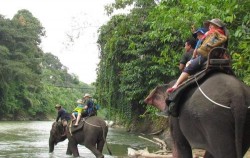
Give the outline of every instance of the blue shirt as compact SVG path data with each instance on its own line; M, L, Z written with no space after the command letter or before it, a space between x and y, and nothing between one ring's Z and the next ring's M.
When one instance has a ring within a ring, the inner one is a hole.
M66 112L66 110L62 108L58 111L58 113L56 121L57 123L58 121L61 117L61 121L64 119L68 121L69 119L70 121L70 114Z

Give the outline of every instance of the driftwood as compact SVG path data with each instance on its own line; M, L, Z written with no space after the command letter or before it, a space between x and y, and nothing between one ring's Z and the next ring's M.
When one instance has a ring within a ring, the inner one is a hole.
M163 129L161 129L155 132L147 134L149 135L157 135L163 132Z
M164 141L159 139L160 138L154 138L156 137L152 138L161 144L161 149L166 150L167 150L167 146L165 142Z
M128 156L131 158L172 158L173 156L170 150L168 150L166 143L158 138L155 138L154 136L153 140L140 136L138 137L141 138L155 144L159 146L161 150L155 151L157 152L149 153L149 152L147 148L146 148L142 150L137 150L130 148L128 148ZM193 157L196 158L202 158L204 154L205 151L200 149L193 149Z
M138 136L138 137L148 141L157 145L161 147L162 147L162 144L158 142L156 142L150 139L140 136Z
M152 140L141 136L138 137L141 138L155 144L159 146L160 148L161 149L166 152L168 152L167 149L168 149L166 143L162 140L158 139L160 138L153 137L153 138L155 141Z
M143 150L135 150L131 148L128 148L128 156L131 158L172 158L172 154L164 155L159 154L155 153L149 153L148 149L146 148Z
M155 144L159 146L161 150L157 151L153 153L149 153L148 149L146 148L143 150L137 150L130 148L128 148L128 156L134 158L172 158L172 154L168 154L171 152L169 151L167 151L167 147L166 143L158 138L154 138L153 137L154 141L150 139L140 136L138 137L141 138Z
M141 135L157 135L163 132L165 130L161 129L159 130L151 133L145 134L146 133L141 133Z

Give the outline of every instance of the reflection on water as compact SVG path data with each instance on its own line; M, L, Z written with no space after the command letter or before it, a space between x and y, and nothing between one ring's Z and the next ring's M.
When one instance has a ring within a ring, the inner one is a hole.
M56 145L53 153L51 154L48 153L48 142L50 129L53 122L49 121L19 121L21 122L13 121L2 121L0 124L0 158L6 158L4 157L13 158L60 158L67 158L72 156L66 155L67 144L67 140ZM142 139L138 138L138 135L126 133L123 129L117 129L109 128L107 139L108 144L114 156L109 156L105 145L103 152L106 158L118 158L127 157L127 147L130 147L138 149L144 149L145 147L149 147L149 150L157 150L157 146ZM88 149L83 146L78 146L81 157L90 158L96 158Z

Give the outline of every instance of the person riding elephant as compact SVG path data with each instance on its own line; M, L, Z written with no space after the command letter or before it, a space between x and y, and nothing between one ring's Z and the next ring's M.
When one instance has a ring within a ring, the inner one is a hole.
M78 99L77 102L77 107L73 110L72 117L73 117L72 121L76 120L74 126L78 126L78 124L81 118L82 114L82 113L88 108L84 106L82 99Z
M168 88L166 91L168 92L166 93L171 93L177 89L180 85L190 77L190 75L193 75L198 72L202 68L203 64L207 61L207 57L211 49L215 47L222 46L226 43L227 39L228 39L223 29L225 24L219 19L213 19L205 22L206 24L209 23L209 31L208 31L200 37L198 42L197 43L195 50L194 50L192 59L187 64L183 71L173 86ZM166 117L170 114L168 109L164 109L160 114L160 115Z
M206 59L201 57L201 56L196 58L193 62L192 59L193 61L193 56L196 56L192 54L194 53L192 53L190 60L192 61L192 65L190 65L190 61L187 61L185 64L185 68L183 68L183 70L182 74L186 73L184 72L188 70L196 69L202 66L203 59L204 60ZM198 40L202 40L202 38L205 34L208 31L204 28L199 28L193 33ZM167 108L165 109L164 110L164 111L157 112L156 115L164 117L168 117L170 113L168 108ZM197 49L197 46L196 47Z
M65 128L66 127L68 122L71 118L70 119L70 114L63 108L62 107L60 104L56 104L55 107L57 110L57 115L56 122L60 121L58 120L60 119L64 127L65 132L66 131Z
M94 102L90 94L88 93L86 93L83 97L85 107L84 105L84 109L86 109L83 114L83 117L95 116L96 114L95 108L94 106Z
M67 112L60 104L56 104L55 107L57 110L57 115L56 122L58 122L60 118L61 121L64 120L68 121L72 118L70 118L70 114L68 113Z
M194 39L187 39L185 42L185 47L184 45L185 52L183 53L179 63L179 70L182 72L184 69L188 61L190 61L191 57L192 59L194 48L195 48L196 42Z
M183 82L191 75L192 75L197 72L203 63L206 61L208 53L209 53L212 48L223 45L227 40L227 36L225 36L225 31L221 28L224 27L224 23L219 19L212 19L212 20L207 22L209 22L209 31L204 34L201 40L200 39L197 43L196 49L194 51L193 55L193 59L191 63L184 69L182 74L180 76L176 82L172 87L167 89L167 92L171 93L173 91ZM196 57L198 52L199 56L197 59ZM198 66L193 66L194 64Z
M111 151L110 150L106 141L106 139L108 131L108 127L105 122L102 118L95 116L92 117L90 117L86 118L84 124L82 128L80 128L74 132L72 132L71 125L70 123L67 127L66 133L67 135L66 136L62 136L63 128L63 126L61 122L54 122L51 129L50 133L49 142L49 151L51 154L54 150L54 146L58 143L64 141L67 137L68 139L68 145L66 153L68 155L72 155L72 153L74 157L79 157L78 144L83 145L87 148L98 158L104 158L104 156L102 153L103 148L105 143L107 148L110 155L112 155Z

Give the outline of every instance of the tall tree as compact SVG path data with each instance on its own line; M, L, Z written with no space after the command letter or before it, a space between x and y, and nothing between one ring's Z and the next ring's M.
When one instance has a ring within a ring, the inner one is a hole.
M109 22L101 27L98 42L100 45L100 62L98 67L97 90L98 98L113 111L116 115L118 114L126 120L135 116L142 114L145 110L143 100L151 89L160 84L165 83L179 76L178 66L179 60L183 50L184 41L188 38L192 37L191 28L193 25L197 28L202 26L204 21L214 18L219 18L223 20L230 32L229 47L230 52L233 58L233 68L240 79L249 84L249 62L245 62L249 59L249 45L249 14L247 10L249 6L246 1L229 0L223 1L211 0L213 1L185 0L178 1L172 0L163 0L157 6L153 0L128 0L124 1L116 0L114 3L106 7L109 15L116 9L125 8L129 5L133 6L129 14L122 14L113 16Z
M60 62L58 58L50 53L45 53L40 49L41 37L45 35L44 29L38 19L34 17L28 10L19 10L11 20L7 19L0 15L0 63L0 117L13 116L13 120L17 116L23 115L27 117L42 117L55 112L54 105L57 104L61 104L69 110L73 109L76 100L82 97L83 94L88 92L93 94L94 88L84 83L80 82L76 75L68 73L68 69Z

